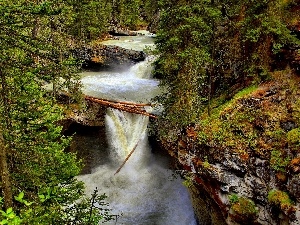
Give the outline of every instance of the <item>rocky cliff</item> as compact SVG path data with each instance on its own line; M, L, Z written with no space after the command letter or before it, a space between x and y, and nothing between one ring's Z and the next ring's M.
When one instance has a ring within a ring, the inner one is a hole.
M271 73L269 81L257 86L250 87L239 92L231 100L219 99L214 102L214 108L210 117L205 111L197 124L193 124L178 134L178 138L174 143L162 139L162 144L178 162L179 168L189 172L184 174L192 193L196 213L202 224L287 224L296 225L300 224L300 81L300 77L289 70L282 72Z

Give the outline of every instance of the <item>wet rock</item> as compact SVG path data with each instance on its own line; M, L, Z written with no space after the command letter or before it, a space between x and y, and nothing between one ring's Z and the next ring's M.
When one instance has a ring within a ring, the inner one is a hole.
M291 195L297 199L297 201L300 201L300 175L296 175L298 176L294 176L288 183L287 188Z
M270 175L269 170L270 172L269 163L267 160L263 160L259 158L252 158L251 161L251 165L253 165L252 172L253 170L256 176L261 178L264 182L269 182L270 180Z
M121 36L137 36L137 32L135 31L130 30L126 28L120 27L122 26L114 25L112 24L109 29L109 33L110 35Z
M222 163L226 168L228 170L234 170L237 175L243 176L243 174L245 174L247 167L248 167L246 161L242 160L239 156L240 155L235 154L231 154L227 149L224 155L224 158L222 162Z
M146 54L142 51L138 51L126 49L121 47L110 45L112 46L106 45L99 45L94 47L88 46L84 46L79 49L74 49L72 53L73 53L74 57L83 62L83 67L89 69L100 67L114 67L130 65L142 61L146 58Z
M106 108L103 106L94 102L86 101L86 107L81 109L73 109L71 113L68 116L68 120L71 120L79 124L87 126L94 126L103 127L105 123L104 119L105 121Z
M271 87L270 89L266 91L265 96L266 97L267 97L277 94L278 91L277 90L275 87Z
M258 223L264 225L270 225L274 224L274 225L278 223L274 220L274 219L270 217L270 209L267 207L258 205L259 208L258 213Z
M249 190L249 187L251 191L252 196L248 196L250 197L253 199L254 199L264 205L268 204L267 203L267 201L266 197L268 193L267 186L265 182L259 177L257 177L253 175L250 175L246 178L245 179Z
M210 165L210 168L204 170L202 173L209 177L213 178L215 180L219 183L220 183L220 190L225 193L228 193L236 191L241 184L241 178L240 178L231 172L225 170L223 166L218 164L219 165Z
M195 214L199 221L199 224L204 225L226 225L225 219L224 218L222 214L220 214L220 209L216 203L212 200L207 192L200 186L196 186L192 185L189 189L195 212Z

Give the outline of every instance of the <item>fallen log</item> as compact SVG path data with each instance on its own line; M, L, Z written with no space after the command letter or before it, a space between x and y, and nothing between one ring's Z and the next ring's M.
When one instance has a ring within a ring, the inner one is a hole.
M86 95L85 98L86 99L96 102L102 103L101 102L117 103L125 105L131 105L144 107L142 106L150 106L153 104L149 103L142 103L126 102L122 101L110 100L99 98L97 98L89 96Z
M125 159L123 163L122 164L114 174L115 176L119 171L120 173L120 171L128 160L135 150L139 142L139 140L134 147Z
M139 103L120 101L110 100L92 97L93 96L84 95L84 99L109 107L117 109L131 113L144 115L149 117L157 119L157 116L147 112L144 108L146 106L152 106L152 104L150 103ZM71 95L67 92L61 92L61 95L70 97L69 96Z
M157 118L157 116L147 112L146 111L143 107L146 106L151 106L151 104L149 103L135 103L129 102L115 101L111 101L104 99L100 99L89 96L85 96L85 99L88 100L92 101L105 106L117 109L124 111L130 112L131 113L140 114L153 118Z

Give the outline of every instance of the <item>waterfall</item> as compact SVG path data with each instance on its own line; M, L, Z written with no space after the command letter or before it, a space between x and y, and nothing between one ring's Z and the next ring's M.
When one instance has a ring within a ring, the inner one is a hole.
M106 128L108 140L110 147L110 152L112 161L117 162L123 162L130 152L135 149L133 156L129 159L136 165L141 165L143 160L148 158L147 156L151 153L147 147L147 126L149 119L148 117L134 114L131 114L127 112L120 111L116 109L108 109L105 120L106 124Z
M103 164L93 170L91 174L82 175L77 178L84 181L87 187L86 190L87 194L91 194L96 187L100 193L105 193L108 197L108 201L113 214L119 215L117 222L111 222L106 224L114 225L196 225L193 209L190 200L189 195L180 178L175 179L172 172L168 167L168 158L152 153L148 140L147 129L149 118L145 116L132 114L114 109L107 109L107 113L105 118L106 134L106 138L109 145L109 155L105 156L105 160L102 159ZM151 78L151 65L149 58L145 61L137 64L126 70L117 73L103 72L90 73L82 79L85 94L104 98L137 102L147 102L159 93L158 81ZM134 148L134 151L119 173L115 173L128 155Z
M106 193L113 214L119 215L117 222L108 222L109 225L196 225L193 211L187 190L182 184L182 180L174 178L172 171L168 169L168 159L158 155L152 154L147 137L147 131L148 117L141 115L137 115L119 111L115 109L108 109L107 114L105 119L106 125L107 138L110 146L110 153L106 160L106 163L94 169L92 174L80 176L79 179L85 182L87 186L87 193L91 194L96 187L100 193ZM115 173L126 157L133 148L136 149L119 173Z

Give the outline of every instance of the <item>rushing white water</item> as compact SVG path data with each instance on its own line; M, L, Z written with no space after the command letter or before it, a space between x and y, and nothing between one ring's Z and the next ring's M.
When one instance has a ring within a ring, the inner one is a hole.
M106 193L113 213L119 215L118 220L107 224L130 225L196 225L193 211L187 190L182 184L181 179L175 179L172 171L168 169L168 163L166 158L152 153L148 142L147 127L149 118L145 116L132 114L112 109L108 109L105 120L106 124L106 137L110 147L106 162L93 170L91 174L83 175L78 178L84 181L87 187L87 193L91 194L96 187L102 193ZM148 61L137 64L123 73L100 73L88 74L82 80L85 88L84 92L90 95L118 100L141 101L148 101L158 93L158 81L151 79L151 68ZM119 173L115 173L127 156L134 149L133 153Z
M138 31L139 34L142 34L142 37L141 35L137 36L121 36L116 40L109 40L102 42L102 44L107 45L115 45L121 47L138 51L142 51L146 48L150 49L154 49L153 37L154 35L148 32L147 32L140 30L142 31Z
M150 79L152 67L151 62L153 61L153 57L150 57L145 61L137 64L129 68L125 68L123 72L87 72L81 80L84 86L84 93L93 96L113 100L119 100L141 102L148 101L152 98L156 96L160 91L158 87L159 81L152 79Z

